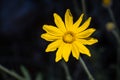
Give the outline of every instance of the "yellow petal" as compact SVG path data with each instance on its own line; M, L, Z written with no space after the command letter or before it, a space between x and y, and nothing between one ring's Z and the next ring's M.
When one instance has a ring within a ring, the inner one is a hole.
M61 36L63 34L58 28L51 25L44 25L43 28L47 33L55 36Z
M47 41L54 41L61 38L61 37L54 36L47 33L45 33L41 35L41 38L45 39Z
M64 23L61 18L58 14L54 13L53 15L54 17L54 21L56 25L61 31L65 32L66 30Z
M46 49L46 52L55 51L60 45L62 41L61 40L57 40L53 42L48 45Z
M78 48L80 53L85 54L89 56L91 56L89 49L87 48L82 44L78 41L75 41L75 44Z
M69 30L70 30L71 26L72 28L73 22L73 17L70 11L70 9L67 9L65 15L65 21L66 29Z
M80 54L77 46L73 43L72 46L72 53L73 57L76 57L74 58L79 59L79 54Z
M70 59L69 58L71 51L72 45L70 44L66 44L64 45L62 51L63 49L62 54L62 56L66 62Z
M82 44L86 45L90 45L94 44L98 42L98 40L94 38L90 38L88 39L78 39Z
M88 29L82 32L77 34L77 37L80 38L86 38L93 34L96 30L93 28L89 28L91 29Z
M56 53L55 63L56 62L57 62L62 59L63 48L64 44L61 43L61 44L58 49Z
M89 17L77 30L78 33L83 31L87 29L90 24L91 20L91 17Z
M81 15L77 21L73 24L74 29L77 29L81 23L83 18L83 15L85 14L81 14Z

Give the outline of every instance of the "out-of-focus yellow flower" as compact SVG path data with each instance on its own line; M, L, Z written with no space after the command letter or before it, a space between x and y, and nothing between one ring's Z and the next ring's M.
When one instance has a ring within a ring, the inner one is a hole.
M103 5L104 7L108 7L111 6L112 1L110 0L102 0Z
M53 14L54 18L54 21L57 27L50 25L43 25L43 29L47 32L41 35L41 37L47 41L51 41L53 43L50 43L47 47L45 51L47 52L54 51L57 49L56 56L56 57L55 61L57 62L63 58L66 62L69 60L69 57L72 52L73 57L76 57L74 58L79 59L80 53L83 54L87 54L85 55L91 56L89 49L84 46L85 45L91 45L97 42L98 42L98 40L90 37L88 36L92 35L92 33L96 31L94 28L87 29L90 24L91 18L90 16L82 25L80 25L82 21L83 17L83 13L80 17L74 24L73 21L73 17L69 9L67 9L65 15L65 23L64 23L59 15L55 13Z
M115 24L112 22L108 22L106 25L106 29L109 31L111 31L115 29Z

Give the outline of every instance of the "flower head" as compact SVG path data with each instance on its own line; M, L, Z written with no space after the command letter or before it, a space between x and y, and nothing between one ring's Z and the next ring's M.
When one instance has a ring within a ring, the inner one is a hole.
M83 54L87 54L85 55L91 56L89 49L84 45L91 45L97 42L98 42L98 40L90 37L88 36L92 35L92 33L96 31L94 30L96 29L92 28L87 29L90 24L91 18L90 16L83 24L81 24L83 17L84 14L82 14L78 20L74 23L73 22L73 17L69 9L67 9L65 15L65 24L59 15L55 13L53 14L54 18L54 21L57 27L50 25L45 25L44 24L43 29L47 32L41 35L41 37L47 41L51 41L53 43L50 43L47 47L45 51L47 52L54 51L57 49L56 56L56 57L55 61L57 62L63 58L66 62L69 60L70 53L71 54L77 59L79 59L80 53Z
M102 0L103 6L106 7L110 7L112 3L112 0Z

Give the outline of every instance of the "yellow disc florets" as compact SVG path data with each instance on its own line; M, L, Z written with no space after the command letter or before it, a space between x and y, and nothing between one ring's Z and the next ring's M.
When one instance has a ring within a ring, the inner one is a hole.
M73 32L67 31L69 32L66 32L63 36L63 41L66 43L71 43L75 40L75 36Z

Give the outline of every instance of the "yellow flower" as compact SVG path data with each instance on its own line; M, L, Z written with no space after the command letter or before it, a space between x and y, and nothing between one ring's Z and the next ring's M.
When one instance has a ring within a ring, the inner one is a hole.
M47 41L51 41L53 43L50 43L47 47L45 51L47 51L45 52L55 51L57 48L56 57L55 61L57 62L63 58L66 62L69 60L69 57L72 52L73 57L76 57L74 58L79 59L80 53L83 54L87 54L85 55L91 56L89 49L84 46L85 45L91 45L97 42L98 42L98 40L93 38L89 37L94 31L95 33L95 29L93 28L87 29L90 24L91 18L90 16L82 25L80 25L82 21L83 17L83 13L80 17L74 24L73 21L73 17L69 9L67 9L65 15L65 23L64 23L59 15L55 13L53 14L54 18L54 21L57 27L50 25L44 25L43 28L47 33L42 34L41 37Z
M108 7L111 6L111 2L113 1L109 0L102 0L103 5L104 7Z

